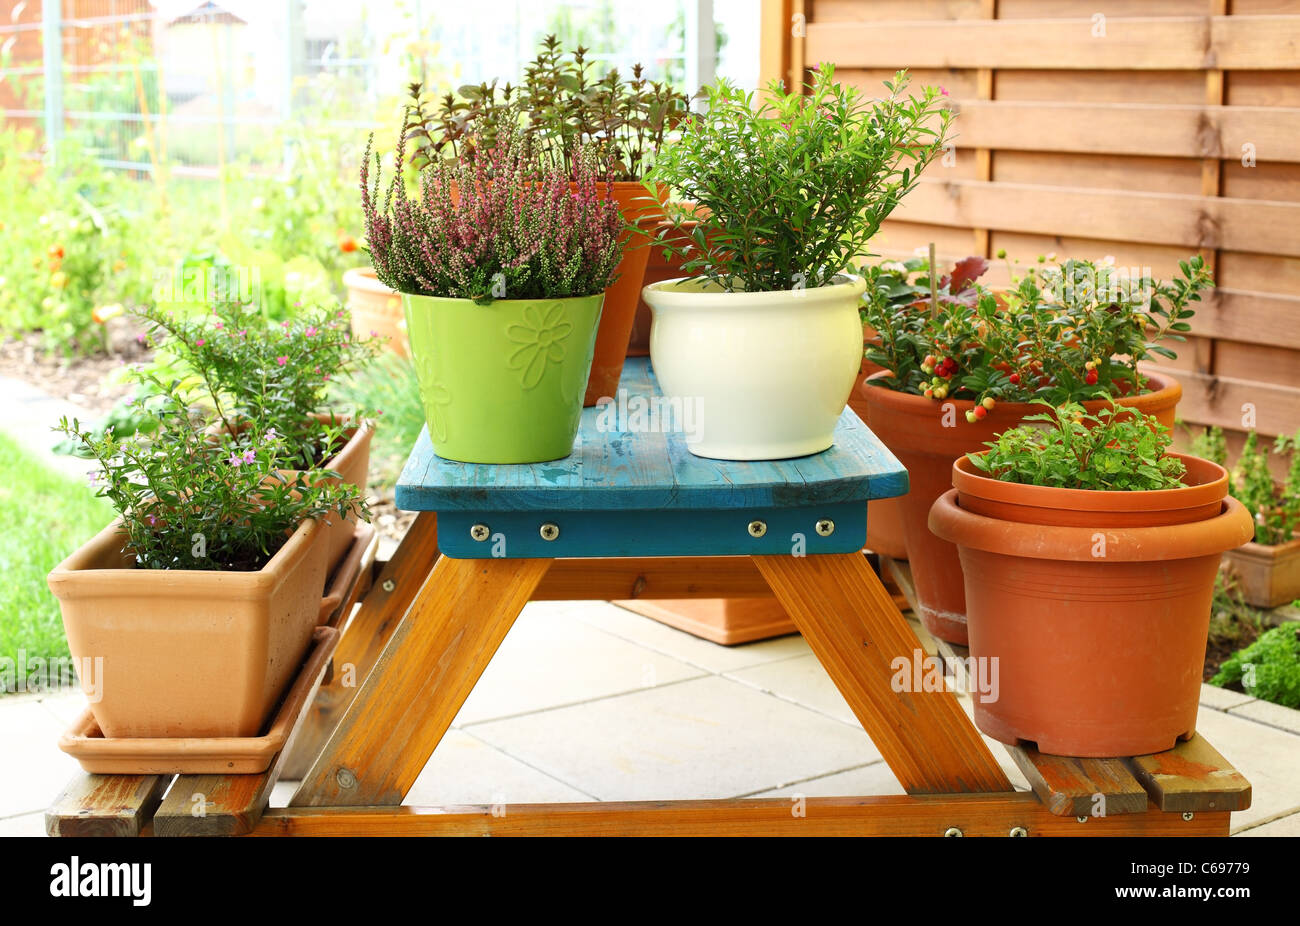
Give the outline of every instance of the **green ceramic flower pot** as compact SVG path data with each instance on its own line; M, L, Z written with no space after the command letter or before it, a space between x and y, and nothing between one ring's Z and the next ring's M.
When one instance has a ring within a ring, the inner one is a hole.
M502 464L542 462L562 458L572 453L592 358L604 295L542 300L497 300L482 306L469 300L402 294L410 346L434 451L443 458L460 462Z

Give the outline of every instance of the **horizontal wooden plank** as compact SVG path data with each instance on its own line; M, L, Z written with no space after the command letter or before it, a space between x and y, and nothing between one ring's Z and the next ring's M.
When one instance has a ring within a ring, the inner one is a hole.
M1187 423L1214 425L1233 430L1250 429L1244 422L1247 414L1254 414L1254 428L1263 435L1271 437L1294 432L1300 422L1300 389L1262 382L1197 373L1179 372L1176 377L1183 387L1184 392L1178 408L1178 416Z
M1153 801L1162 811L1182 813L1237 811L1249 808L1252 800L1252 785L1211 744L1198 734L1166 752L1129 759L1128 764L1139 780L1150 790Z
M557 560L543 578L531 600L591 600L772 597L772 591L748 555L728 557L658 557L603 559L580 558Z
M1237 342L1300 349L1300 297L1229 289L1215 289L1206 295L1200 304L1194 306L1196 314L1191 320L1193 331L1196 335ZM1296 357L1296 364L1300 367L1300 356Z
M1052 813L1070 817L1141 813L1148 809L1148 793L1121 759L1088 759L1046 755L1029 746L1006 746L1007 750L1039 797Z
M152 817L172 780L172 775L100 775L78 772L44 815L48 836L69 837L136 837Z
M1116 240L1142 241L1199 248L1300 255L1300 203L1296 203L1112 190L1087 190L1031 184L955 180L947 182L923 179L894 214L900 220L937 224Z
M814 22L807 25L806 60L812 63L827 61L847 67L999 68L1194 70L1213 68L1253 70L1300 67L1300 16L1124 17L1049 19L877 22Z
M1131 836L1140 835L1227 836L1229 813L1198 813L1190 822L1178 814L1153 812L1090 818L1083 822L1053 814L1031 793L988 795L958 795L719 800L435 807L355 808L292 808L267 810L253 835L264 836L573 835L639 836L941 836L955 828L964 836L1010 837L1013 828L1023 828L1028 836Z
M1253 145L1258 161L1300 162L1300 108L1256 106L1213 106L1047 101L996 101L962 100L952 104L957 113L954 143L959 147L1085 153L1202 158L1240 158L1245 144Z

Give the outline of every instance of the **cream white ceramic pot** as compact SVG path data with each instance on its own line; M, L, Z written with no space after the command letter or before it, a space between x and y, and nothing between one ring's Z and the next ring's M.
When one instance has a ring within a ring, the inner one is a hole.
M860 277L841 274L833 285L812 289L731 294L700 278L670 280L645 286L642 296L653 312L650 349L653 370L670 405L665 414L674 413L684 424L689 449L697 456L730 460L770 460L818 453L831 447L833 432L857 378L863 349L858 303L866 285Z

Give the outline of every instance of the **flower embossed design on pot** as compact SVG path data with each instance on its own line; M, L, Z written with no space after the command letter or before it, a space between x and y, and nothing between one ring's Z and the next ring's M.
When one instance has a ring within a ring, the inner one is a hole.
M520 372L520 382L524 389L532 389L542 380L547 364L561 362L565 355L565 341L573 330L573 325L564 318L565 313L563 303L557 302L543 308L532 304L524 310L524 324L515 323L508 326L506 332L509 339L520 346L511 355L508 361L509 368Z
M440 441L446 441L448 437L446 407L451 404L452 394L446 387L438 383L431 385L427 393L427 406L428 422L434 438Z

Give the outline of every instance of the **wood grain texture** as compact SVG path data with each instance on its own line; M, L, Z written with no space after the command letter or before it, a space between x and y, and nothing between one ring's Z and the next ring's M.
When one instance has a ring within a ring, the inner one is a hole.
M441 556L322 751L291 800L291 806L399 805L549 566L550 560L457 560Z
M806 798L801 803L790 799L749 799L651 802L507 805L502 814L487 806L364 808L291 808L270 810L254 832L256 836L684 836L942 836L952 827L966 836L1009 837L1013 828L1022 827L1028 836L1227 836L1229 813L1199 813L1188 822L1179 814L1153 812L1088 819L1085 823L1050 813L1031 793L967 795Z
M1044 755L1031 747L1007 746L1007 750L1046 807L1054 814L1072 817L1090 817L1100 809L1100 816L1143 813L1148 809L1147 791L1127 767L1123 759L1086 759Z
M1011 791L1012 786L952 692L893 691L894 659L904 659L910 666L916 653L925 651L862 555L856 554L809 557L754 557L756 565L908 794Z
M1262 435L1270 437L1293 433L1300 419L1300 389L1250 380L1184 371L1176 375L1185 393L1179 405L1179 416L1188 421L1236 430L1243 430L1243 415L1248 407L1254 410L1256 417L1255 429Z
M1132 772L1150 793L1153 802L1163 811L1173 813L1193 812L1200 816L1202 812L1221 812L1247 809L1251 805L1252 791L1250 783L1207 741L1198 734L1165 752L1125 760Z
M45 814L46 834L53 837L131 837L139 835L159 805L172 779L171 775L98 775L78 772L58 796Z
M922 179L897 211L897 219L912 221L1110 240L1136 240L1194 248L1217 248L1300 256L1300 237L1293 232L1300 220L1300 203L1222 198L1180 194L1111 190L1098 190L1006 182L940 181Z
M1012 19L917 22L810 22L805 51L808 62L829 61L856 68L895 67L939 68L1200 70L1207 68L1258 70L1295 67L1300 43L1300 16L1185 16L1129 17L1106 15L1103 35L1092 17L1061 19Z
M1122 155L1219 158L1240 157L1243 143L1253 144L1261 161L1300 162L1300 147L1293 141L1300 136L1300 108L1284 107L1114 103L1068 101L1000 101L962 100L954 103L959 131L953 141L959 147Z
M771 590L749 556L706 557L659 557L607 559L581 558L556 560L533 594L532 600L575 600L660 599L735 597L772 597Z
M681 431L607 431L597 423L602 408L584 409L573 454L559 461L526 465L479 465L445 461L434 455L427 431L423 431L397 483L396 504L404 510L471 511L564 511L654 509L721 509L800 506L857 501L906 493L906 471L852 411L846 407L834 434L835 446L822 453L790 460L766 462L733 462L708 460L690 455ZM658 391L646 358L628 358L620 386L630 397L656 395Z
M334 674L318 691L296 736L289 741L282 777L297 781L306 774L410 606L438 557L436 513L425 512L418 515L389 561L384 565L358 610L344 628L333 658Z

